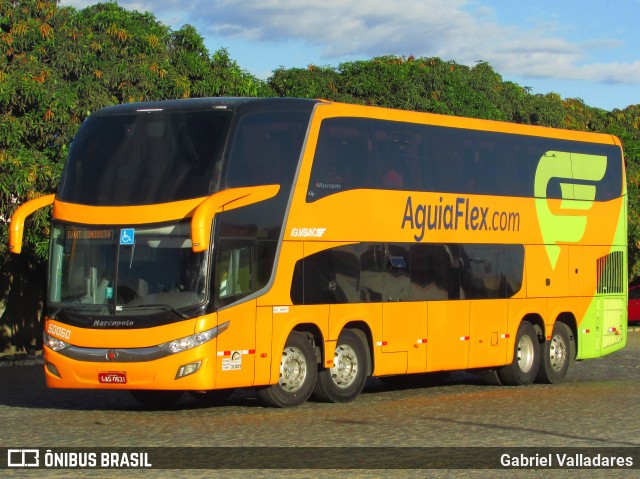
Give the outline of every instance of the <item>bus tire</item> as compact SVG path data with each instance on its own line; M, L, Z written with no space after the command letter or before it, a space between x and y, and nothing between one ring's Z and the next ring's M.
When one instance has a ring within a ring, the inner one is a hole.
M257 390L258 397L266 404L275 407L289 407L302 404L309 398L315 386L317 374L317 367L315 351L306 334L294 331L289 336L283 349L280 366L278 383Z
M335 350L333 367L319 371L313 395L315 399L326 402L345 403L355 400L363 390L369 370L369 356L366 347L358 335L350 329L345 329L340 333Z
M540 362L540 350L538 337L535 329L531 323L524 321L519 325L514 347L514 355L512 363L499 369L498 370L498 376L502 384L514 386L531 384L535 380L538 370Z
M551 384L561 382L566 375L572 359L571 330L565 323L560 322L556 322L553 328L552 337L542 345L542 356L540 366L537 374L536 381Z

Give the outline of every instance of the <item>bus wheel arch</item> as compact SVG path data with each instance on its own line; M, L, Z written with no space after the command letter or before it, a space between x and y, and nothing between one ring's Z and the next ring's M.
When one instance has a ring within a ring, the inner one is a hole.
M539 316L533 315L525 318L520 322L514 343L513 359L511 363L498 369L497 373L501 383L505 385L527 385L532 383L535 379L539 368L540 360L540 350L539 335L541 330L541 326L537 319Z
M344 327L336 342L333 362L330 367L319 369L313 395L318 400L329 402L344 403L353 401L359 396L371 371L370 349L366 334L360 327Z
M531 313L526 315L522 318L522 322L526 321L527 322L531 323L539 339L539 343L543 341L545 336L545 326L544 319L539 314Z
M292 332L298 332L305 335L312 345L315 353L316 362L322 364L324 353L324 338L322 333L318 326L312 323L302 323L294 327Z
M257 396L268 405L275 407L288 407L300 405L310 397L316 384L318 355L315 345L316 340L313 333L304 329L300 330L294 329L289 335L281 353L278 383L257 389Z
M536 378L537 382L552 384L560 382L564 379L571 364L575 360L576 346L576 326L575 319L571 313L563 313L557 317L555 322L549 339L541 342L540 347L541 355L540 366Z
M570 337L569 338L571 347L570 354L570 358L572 362L576 361L577 357L578 345L578 329L577 322L575 316L571 313L562 313L562 314L558 316L556 322L560 322L565 324L569 330Z

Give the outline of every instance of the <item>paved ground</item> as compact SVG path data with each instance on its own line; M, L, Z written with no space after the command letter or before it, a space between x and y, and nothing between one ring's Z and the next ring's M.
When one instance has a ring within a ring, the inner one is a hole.
M296 408L282 410L262 407L251 391L239 391L226 402L209 406L186 396L173 408L149 410L135 402L127 392L50 390L45 387L42 368L39 364L26 365L28 358L4 363L22 366L0 368L0 421L2 428L0 447L103 447L214 446L218 447L267 446L284 448L294 462L304 456L299 448L316 446L348 448L365 447L458 447L465 455L473 446L506 448L517 446L528 447L534 453L546 447L588 447L617 449L640 448L640 418L637 410L640 394L640 334L630 334L627 348L612 355L574 364L566 382L556 385L534 385L526 387L485 386L477 376L458 372L448 383L427 387L392 387L376 379L370 380L362 396L352 404L327 404L310 402ZM19 477L177 477L272 478L343 477L348 479L423 477L521 477L532 478L637 477L637 471L605 470L404 470L273 470L259 470L129 471L122 475L115 471L0 471L0 476ZM337 454L327 462L346 459ZM379 460L384 468L384 457L380 454Z

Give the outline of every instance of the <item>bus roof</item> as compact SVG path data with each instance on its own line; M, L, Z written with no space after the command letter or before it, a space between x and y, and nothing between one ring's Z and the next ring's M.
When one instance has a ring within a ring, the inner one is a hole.
M210 97L206 98L196 98L152 101L121 104L104 108L93 113L101 115L126 114L158 110L169 111L186 111L201 110L210 108L214 109L221 108L235 109L244 108L266 109L275 108L292 108L296 109L301 108L311 109L319 100L287 98L260 98L238 97Z
M319 99L282 98L278 97L265 98L248 97L209 97L129 103L107 107L92 113L96 115L130 114L137 112L145 112L157 110L170 111L191 111L211 108L216 109L245 110L278 109L313 109L317 104L328 110L321 116L355 116L449 127L517 134L616 145L621 147L620 139L611 134L573 130L517 123L505 121L491 120L397 109L382 107L342 103Z
M565 129L561 128L532 125L505 121L483 119L405 110L323 101L322 108L326 105L331 108L331 112L324 113L327 117L338 116L354 116L395 121L401 121L438 126L497 132L578 141L606 144L621 146L620 140L612 134Z

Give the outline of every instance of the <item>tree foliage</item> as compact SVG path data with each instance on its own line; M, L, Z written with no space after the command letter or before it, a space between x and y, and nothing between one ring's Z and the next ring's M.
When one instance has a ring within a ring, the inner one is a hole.
M614 134L620 138L623 144L627 169L629 201L629 277L640 276L640 165L640 104L621 110L607 111L587 106L581 99L563 99L556 93L532 94L528 88L506 81L485 62L478 62L473 68L435 58L424 58L384 56L365 61L343 63L336 68L310 66L306 69L277 69L269 80L269 84L279 96L299 96L444 114L496 120L543 126Z
M11 336L20 338L22 348L34 342L36 303L42 303L41 288L33 288L33 277L43 284L50 211L39 211L30 218L25 230L25 253L18 259L6 254L9 217L18 205L37 196L54 192L72 139L79 125L92 112L103 107L125 102L209 96L279 96L313 98L470 117L615 134L622 140L626 155L629 201L629 275L636 278L640 271L640 104L609 112L587 106L581 99L563 99L556 93L532 94L529 88L505 81L486 61L470 67L437 58L383 56L366 60L343 63L336 67L279 68L266 83L247 73L222 49L210 54L201 35L189 24L175 31L157 21L151 13L128 12L114 2L98 4L81 10L59 6L57 0L0 0L0 226L0 314L6 303L0 326L0 351L4 348L7 325Z
M270 94L265 84L241 69L223 48L210 56L202 38L192 26L186 25L176 32L157 21L152 14L125 10L114 3L98 4L79 11L72 8L60 8L54 0L0 0L0 217L5 224L17 205L32 198L54 191L73 135L81 123L91 112L103 107L126 102L221 95L255 96ZM49 211L38 211L26 231L25 249L41 258L46 255ZM2 228L0 251L6 251L7 229Z
M192 26L186 25L176 32L158 22L152 14L127 11L113 3L98 4L79 11L72 8L62 8L53 0L0 0L0 226L0 351L17 348L29 349L40 342L39 313L42 309L44 276L43 260L46 256L50 210L40 210L29 218L25 230L24 253L18 257L6 254L9 218L18 205L35 197L54 192L72 139L81 122L93 111L106 106L127 102L206 96L234 95L243 96L267 95L270 91L264 83L241 69L223 48L210 56L202 38Z
M479 62L472 68L436 58L424 58L384 56L369 60L343 63L336 68L310 66L306 69L277 69L269 80L269 84L278 95L316 98L436 113L559 127L565 127L562 101L557 94L533 95L524 88L511 82L506 82L485 62Z

